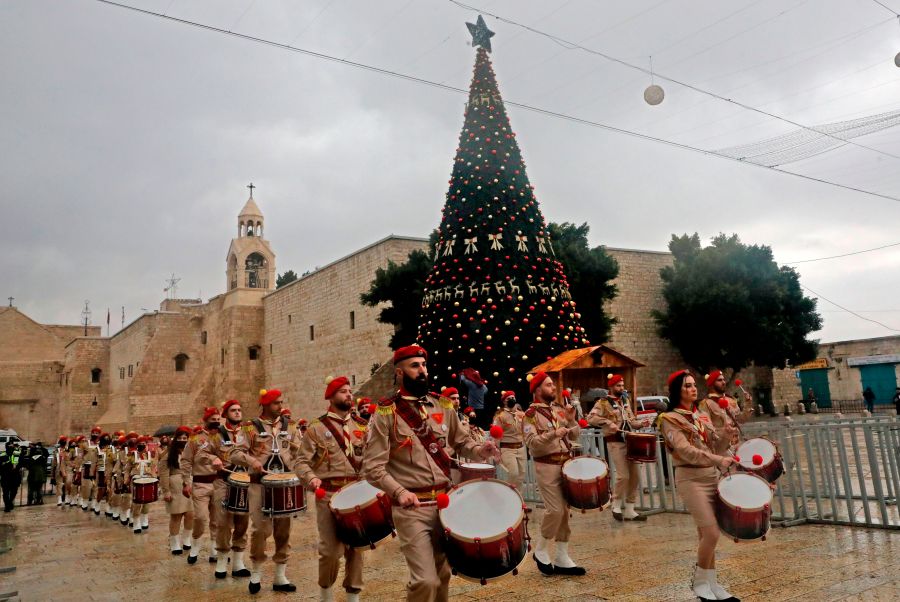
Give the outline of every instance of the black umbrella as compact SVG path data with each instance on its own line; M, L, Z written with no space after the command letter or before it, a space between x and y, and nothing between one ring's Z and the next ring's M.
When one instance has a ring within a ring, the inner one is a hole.
M166 436L170 436L174 435L178 427L170 425L165 425L160 427L159 427L153 436L156 437Z

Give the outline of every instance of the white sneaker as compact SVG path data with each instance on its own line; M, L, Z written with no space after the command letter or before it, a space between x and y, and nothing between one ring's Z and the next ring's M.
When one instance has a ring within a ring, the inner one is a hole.
M703 569L698 566L695 566L694 575L692 581L692 590L697 597L707 600L717 600L718 598L713 592L710 586L707 569Z
M707 575L710 588L718 600L727 600L734 597L730 593L717 583L717 574L716 569L707 569Z

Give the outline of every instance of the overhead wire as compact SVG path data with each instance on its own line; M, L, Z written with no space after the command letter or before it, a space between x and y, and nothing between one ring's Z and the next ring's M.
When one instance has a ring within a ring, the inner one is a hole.
M847 257L876 251L900 246L900 242L896 242L872 248L836 255L809 259L786 262L780 262L784 265L794 265L804 263L809 263L829 260Z
M873 323L890 331L896 332L900 332L900 329L894 328L874 319L868 318L833 301L827 298L806 286L801 284L801 288L811 293L817 297L846 312L868 322Z
M899 18L900 18L900 13L899 13L885 4L879 0L872 0L873 2L886 10L890 12Z
M469 91L465 89L375 66L255 36L227 30L206 24L176 17L110 0L94 0L99 3L207 31L237 38L247 41L316 58L434 88L468 95ZM854 192L895 202L900 202L900 197L885 194L774 167L746 162L708 150L591 120L570 115L515 101L505 100L504 105L513 106L534 113L574 123L625 135L638 139L656 142L674 148L691 151L707 156L730 160L738 163L776 172Z

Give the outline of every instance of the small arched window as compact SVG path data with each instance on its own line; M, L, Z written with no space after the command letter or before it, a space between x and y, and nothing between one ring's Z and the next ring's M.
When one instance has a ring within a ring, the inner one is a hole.
M259 346L258 346L253 345L248 348L248 352L249 360L257 360L259 355Z
M182 353L175 356L175 372L185 372L187 362L190 357Z
M91 370L91 383L100 383L100 381L102 370L99 368L95 368Z

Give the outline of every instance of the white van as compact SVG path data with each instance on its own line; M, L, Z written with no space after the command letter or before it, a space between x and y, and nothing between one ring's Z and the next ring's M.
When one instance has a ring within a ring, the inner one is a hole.
M11 442L14 443L22 440L15 431L11 429L0 429L0 452L5 451L7 442Z

